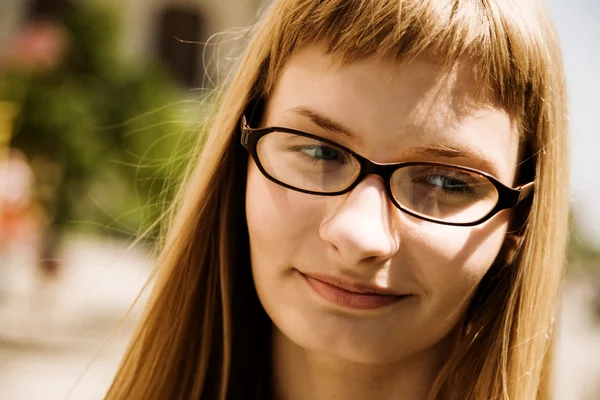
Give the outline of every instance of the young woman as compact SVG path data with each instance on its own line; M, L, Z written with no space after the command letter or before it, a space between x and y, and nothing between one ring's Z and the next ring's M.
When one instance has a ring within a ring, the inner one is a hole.
M567 220L567 143L563 73L554 30L539 2L452 0L283 0L273 2L258 24L237 69L224 92L201 157L194 162L160 255L152 300L106 398L110 399L549 399L552 382L552 333L561 283Z

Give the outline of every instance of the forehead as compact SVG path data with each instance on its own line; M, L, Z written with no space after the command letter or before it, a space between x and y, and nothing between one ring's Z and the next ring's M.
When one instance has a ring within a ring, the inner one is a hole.
M466 64L459 64L447 73L441 74L439 65L429 59L418 59L402 66L395 61L380 58L364 59L344 64L318 46L311 46L295 53L283 69L268 98L263 125L286 125L320 134L311 122L291 111L300 107L308 108L326 116L348 128L360 149L354 149L378 162L397 162L411 156L411 148L435 144L473 148L473 152L485 155L507 177L514 172L517 159L519 136L514 121L492 96L483 96Z

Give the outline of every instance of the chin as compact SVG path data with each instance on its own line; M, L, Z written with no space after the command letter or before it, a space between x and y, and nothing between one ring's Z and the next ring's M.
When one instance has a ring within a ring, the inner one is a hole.
M314 343L315 349L329 356L334 357L349 362L361 364L381 364L390 363L404 359L419 351L408 343L404 343L393 341L381 336L370 338L359 338L341 334L334 344L327 341L321 341Z
M274 322L279 334L299 348L348 362L364 364L379 364L393 362L411 356L428 346L423 343L417 343L410 336L409 332L396 332L399 330L391 330L379 329L366 321L333 314L310 315L308 306L301 310L289 311L284 317Z

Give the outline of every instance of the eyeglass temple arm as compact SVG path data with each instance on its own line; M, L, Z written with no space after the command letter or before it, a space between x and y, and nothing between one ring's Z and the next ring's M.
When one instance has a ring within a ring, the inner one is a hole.
M250 128L248 126L247 121L245 115L242 115L242 116L240 124L240 129L242 134L241 137L241 143L245 146L247 145L248 141L248 136Z
M521 186L519 189L519 193L518 202L520 202L532 194L534 189L534 182L531 182Z

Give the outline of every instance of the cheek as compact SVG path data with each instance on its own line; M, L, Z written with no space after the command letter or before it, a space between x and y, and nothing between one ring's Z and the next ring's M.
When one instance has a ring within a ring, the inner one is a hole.
M508 226L508 216L500 213L497 217L478 227L448 227L439 225L431 228L427 235L422 234L416 239L421 244L412 246L421 250L412 253L414 264L419 266L416 272L430 302L431 307L449 309L448 313L463 311L477 286L496 258L504 240Z
M247 187L246 196L246 219L250 235L253 242L257 240L263 241L274 237L268 233L281 226L281 220L286 214L282 211L290 207L286 199L280 191L272 189L266 180L252 161L250 161L248 167Z
M314 242L318 239L319 207L315 200L316 196L311 197L284 188L265 178L251 160L248 169L246 199L246 217L250 243L250 256L253 282L262 306L275 325L283 331L294 333L298 328L299 321L303 321L302 307L297 305L305 304L304 292L299 289L299 280L289 278L296 275L293 267L297 267L302 259L302 249L318 249Z
M319 207L305 195L284 188L265 178L252 161L250 161L248 167L246 199L246 219L249 233L252 264L258 266L264 266L268 265L273 268L285 267L293 261L295 255L306 241L318 233L319 215Z

